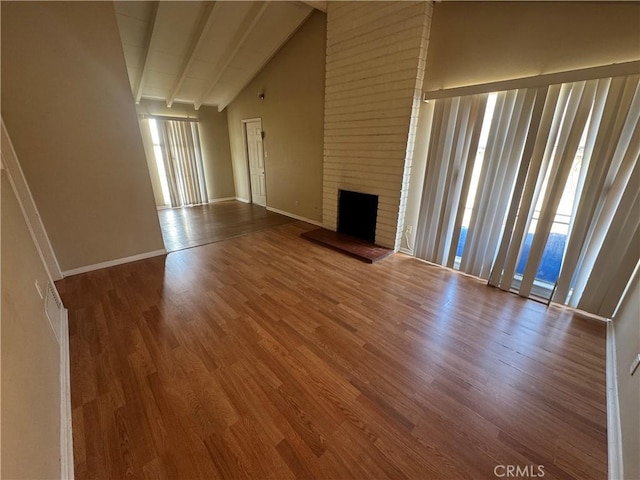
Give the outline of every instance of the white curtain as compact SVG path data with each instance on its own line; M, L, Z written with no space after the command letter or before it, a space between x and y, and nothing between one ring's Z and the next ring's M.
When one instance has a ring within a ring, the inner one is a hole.
M562 108L555 108L554 116L557 123L562 122L554 142L548 142L546 156L551 158L546 186L544 190L540 212L519 291L522 296L529 296L555 219L557 210L571 170L585 126L590 114L598 81L594 80L589 82L579 82L571 84L563 84L561 91L561 98L567 98L566 104L562 102ZM529 178L542 187L545 179L541 176ZM581 164L585 165L586 159Z
M609 316L613 313L628 281L640 257L640 122L640 76L613 78L602 111L589 168L586 172L582 196L578 205L568 248L553 300L586 310Z
M466 198L475 161L481 127L487 101L486 94L442 100L435 103L433 129L429 151L416 239L416 256L432 262L453 267L456 249L459 239Z
M537 282L536 278L571 171L582 154L560 272L554 289L546 296L556 302L576 307L605 317L611 315L640 257L640 124L640 76L634 75L526 89L498 92L465 242L459 265L460 270L488 280L491 285L529 297ZM460 233L460 223L469 191L468 178L478 156L478 135L482 127L486 95L476 95L436 101L416 243L416 256L452 268ZM527 255L524 248L527 235L533 235ZM518 263L525 265L522 275L515 275Z
M158 127L160 142L172 207L201 204L208 202L197 123L193 122L168 120L156 120Z
M537 91L529 88L498 93L497 99L489 134L473 209L461 259L460 270L485 279L489 277L501 236L515 181L530 123L530 119Z
M552 87L548 92L546 88L538 89L531 119L530 132L526 141L519 170L515 182L513 196L504 226L504 232L489 280L489 284L507 291L511 289L515 275L518 258L525 241L526 233L532 220L534 210L532 206L539 193L539 186L535 181L526 183L527 179L544 178L549 162L549 156L544 153L559 128L559 122L554 121L553 110L547 108L548 105L555 105L558 100L564 104L564 100L559 99L560 88Z
M472 173L478 162L482 162L482 166L464 246L460 261L460 270L484 278L488 278L502 232L503 223L522 154L537 90L521 89L498 93L496 101L484 156L478 149L482 126L487 106L487 95L476 95L436 101L431 139L416 240L416 256L453 268L461 232L461 228L468 196L475 194L470 189Z

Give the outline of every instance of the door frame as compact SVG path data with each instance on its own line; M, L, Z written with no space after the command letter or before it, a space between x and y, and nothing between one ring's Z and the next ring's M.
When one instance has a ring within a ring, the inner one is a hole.
M253 117L255 118L242 119L241 122L242 129L243 147L244 165L246 172L246 181L248 189L249 195L249 203L253 204L253 195L251 187L251 177L249 160L248 151L248 145L246 128L246 124L251 122L260 121L261 131L263 131L263 125L261 117ZM264 157L264 143L263 145L263 156L264 160L265 180L266 178L266 157ZM267 204L267 198L266 179L265 182L265 209Z

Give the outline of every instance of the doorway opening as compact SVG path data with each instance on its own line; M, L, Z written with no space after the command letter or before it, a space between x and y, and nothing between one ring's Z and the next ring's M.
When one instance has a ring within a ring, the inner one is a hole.
M215 242L292 222L291 218L264 209L266 201L264 178L257 184L262 186L262 205L259 196L254 197L254 204L248 204L237 200L233 197L211 200L207 198L205 167L211 167L206 156L207 150L202 150L200 144L200 133L196 119L154 116L149 115L144 117L143 137L161 229L166 250L171 252ZM260 143L254 138L257 133L261 142L261 123L250 126L252 145L256 155L263 151ZM260 156L255 163L264 169L264 160Z

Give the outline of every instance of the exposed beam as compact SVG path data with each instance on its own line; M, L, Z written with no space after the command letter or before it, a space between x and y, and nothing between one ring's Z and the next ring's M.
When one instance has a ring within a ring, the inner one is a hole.
M216 65L214 77L210 84L204 91L202 95L194 103L194 107L198 109L214 89L233 60L268 7L270 2L266 1L264 2L256 2L244 18L240 26L237 31L231 44L236 46Z
M150 57L150 53L153 43L157 37L157 16L160 2L156 1L154 4L153 11L151 17L151 27L148 32L144 60L142 70L134 93L135 99L135 103L139 104L142 94L145 79L147 74Z
M187 52L186 60L181 69L180 75L177 81L174 85L167 100L167 107L171 107L187 76L187 74L195 58L195 53L199 50L204 38L211 28L214 22L217 13L220 11L221 5L220 1L208 3L204 14L194 36L188 54Z
M326 13L327 11L327 1L319 0L303 0L302 3L306 4L316 9Z
M297 22L293 25L288 34L283 41L279 42L264 58L264 60L257 65L253 70L249 78L249 82L253 79L258 72L269 62L282 46L286 44L289 40L298 30L303 23L304 23L314 10L310 9L306 14L301 16ZM218 111L222 112L236 97L247 85L249 83L237 85L233 92L225 97L223 101L218 104Z

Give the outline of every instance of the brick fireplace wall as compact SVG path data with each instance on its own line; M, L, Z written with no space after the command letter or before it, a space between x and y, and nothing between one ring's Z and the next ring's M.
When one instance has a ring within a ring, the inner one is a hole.
M342 189L378 195L379 203L376 230L376 243L391 248L399 248L418 116L421 101L423 77L433 2L421 1L417 2L328 2L324 134L323 201L323 222L326 228L336 230L337 223L338 190Z

